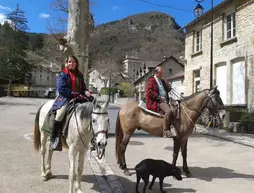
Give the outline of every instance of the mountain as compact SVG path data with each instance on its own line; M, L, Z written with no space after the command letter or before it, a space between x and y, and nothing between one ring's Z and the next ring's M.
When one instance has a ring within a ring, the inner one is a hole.
M145 60L161 61L164 56L174 55L179 56L184 54L184 33L179 29L181 28L172 17L166 14L158 12L149 12L145 13L133 15L126 18L97 26L91 36L89 51L91 60L93 61L93 65L97 67L103 67L105 64L104 60L108 60L117 68L121 67L121 62L124 58L126 54L141 58Z
M184 33L179 29L181 28L172 17L166 14L158 12L148 12L146 13L138 14L127 17L121 20L114 21L97 26L91 36L89 48L90 61L91 61L90 67L100 68L105 68L105 63L111 63L112 71L118 71L122 69L121 63L125 57L125 55L129 55L147 60L156 61L162 61L164 56L168 56L172 54L178 57L179 56L184 54ZM46 34L41 34L41 37L37 38L33 37L37 34L29 34L34 39L31 42L32 48L34 44L36 48L39 40L43 37L43 41L44 45L41 49L35 49L34 54L29 54L33 57L34 61L42 62L51 61L61 64L63 63L63 56L60 50L57 42L55 38L57 34L52 35ZM35 58L37 54L39 57Z

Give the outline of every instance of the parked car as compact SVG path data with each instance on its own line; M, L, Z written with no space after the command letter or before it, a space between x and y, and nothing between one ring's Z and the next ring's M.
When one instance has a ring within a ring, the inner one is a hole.
M50 88L46 89L46 90L44 94L44 97L47 98L55 98L56 96L56 89L54 88Z

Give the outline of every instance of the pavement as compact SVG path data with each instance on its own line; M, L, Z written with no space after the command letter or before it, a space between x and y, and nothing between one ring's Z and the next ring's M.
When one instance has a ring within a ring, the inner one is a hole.
M184 178L183 182L179 182L170 178L165 181L165 189L173 193L186 192L193 192L208 193L217 192L222 193L231 192L240 192L249 193L254 192L254 184L253 186L254 172L254 134L246 134L230 133L224 130L215 128L206 128L200 125L196 125L196 130L190 138L188 149L188 162L191 170L196 177L190 179ZM67 192L68 188L68 155L67 151L54 153L52 167L54 178L46 182L40 182L40 158L38 153L34 153L31 140L32 136L34 116L40 104L45 103L46 99L1 97L0 100L0 139L1 143L0 150L0 192L16 193L17 191L23 193L36 192ZM111 129L105 159L99 160L91 152L87 152L82 181L82 187L85 193L92 193L99 192L103 193L124 192L134 192L135 182L135 175L128 177L124 176L116 163L114 147L114 129L116 114L119 109L119 105L110 104L109 109ZM172 139L154 137L144 132L136 132L131 139L126 154L127 165L132 169L138 162L147 157L159 158L171 162L173 146ZM158 186L158 182L156 181L153 192L159 192Z

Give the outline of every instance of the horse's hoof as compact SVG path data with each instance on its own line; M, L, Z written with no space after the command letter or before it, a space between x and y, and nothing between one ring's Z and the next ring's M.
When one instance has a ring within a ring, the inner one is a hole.
M186 175L187 178L192 178L193 176L191 172L187 172Z
M121 170L125 170L126 169L126 165L119 165L119 167Z
M83 193L85 192L81 191L81 189L77 189L76 192L77 193Z
M131 174L127 168L124 172L125 175L127 176L131 176Z
M47 176L41 176L41 180L44 181L50 180L49 179L49 177Z
M49 172L45 175L49 178L51 178L53 176L52 173L53 172Z

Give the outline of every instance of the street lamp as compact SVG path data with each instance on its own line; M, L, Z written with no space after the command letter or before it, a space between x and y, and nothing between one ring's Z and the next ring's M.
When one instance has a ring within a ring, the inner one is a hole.
M197 18L199 18L203 13L204 8L198 3L194 10L194 13Z
M211 37L210 35L211 40L209 41L211 41L210 46L210 88L214 87L213 86L213 11L214 7L213 4L213 0L211 0ZM198 3L194 10L195 15L197 18L201 16L203 13L203 7L199 4L205 0L194 0Z

